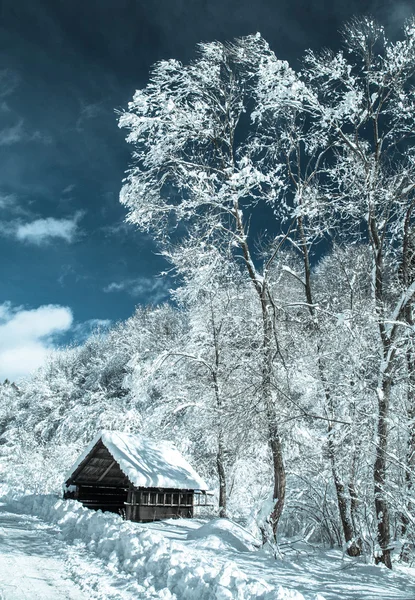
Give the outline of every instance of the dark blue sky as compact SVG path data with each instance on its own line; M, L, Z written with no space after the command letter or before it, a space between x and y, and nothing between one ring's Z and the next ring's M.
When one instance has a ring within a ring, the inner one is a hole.
M117 201L123 174L129 163L129 150L117 125L114 109L125 107L136 88L146 86L150 65L162 58L192 59L197 41L223 40L260 31L278 55L294 64L307 47L339 46L338 28L353 15L371 13L395 33L412 10L411 2L348 0L221 0L0 0L0 241L1 263L0 286L0 328L17 317L22 310L33 310L46 305L66 306L72 313L72 324L39 335L36 339L56 343L55 334L64 332L64 340L81 335L98 319L115 321L131 316L135 305L156 303L165 298L171 283L156 276L165 267L150 239L123 223L124 210Z

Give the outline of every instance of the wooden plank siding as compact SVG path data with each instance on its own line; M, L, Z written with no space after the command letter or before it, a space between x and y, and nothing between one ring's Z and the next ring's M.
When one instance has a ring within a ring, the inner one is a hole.
M193 490L162 489L160 488L142 488L136 489L132 488L128 495L128 500L126 504L126 518L130 520L145 522L163 519L183 517L188 518L193 517L194 511L193 505L194 501L194 494Z
M128 489L122 488L103 486L77 485L77 491L74 497L85 506L97 510L101 510L105 512L114 512L119 514L123 514L128 494Z
M128 479L105 446L100 442L97 444L72 475L70 479L77 482L86 484L99 483L102 485L108 485L113 486L128 487Z
M103 443L99 441L79 465L66 482L68 490L63 497L76 499L86 507L93 509L118 513L128 520L146 522L163 519L180 517L191 518L194 513L194 490L188 489L172 489L135 487L121 470L119 465Z

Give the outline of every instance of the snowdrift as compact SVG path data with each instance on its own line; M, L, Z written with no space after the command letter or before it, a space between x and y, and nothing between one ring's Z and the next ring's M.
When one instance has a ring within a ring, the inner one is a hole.
M167 538L155 530L136 523L123 521L117 515L92 511L85 508L76 501L58 499L54 496L37 495L8 501L13 510L38 516L45 521L58 525L61 537L68 542L83 541L88 549L120 571L137 577L141 585L156 593L161 600L306 600L301 593L281 586L276 587L263 579L255 578L243 571L231 560L208 560L203 555L203 546L212 542L231 548L236 552L248 552L255 546L255 539L239 526L226 521L216 520L188 533L189 544ZM312 595L313 600L324 600L322 595Z
M240 552L247 552L257 550L260 546L257 540L247 531L236 523L223 519L215 519L190 532L186 535L188 540L199 540L199 546L222 549L227 549L231 548Z

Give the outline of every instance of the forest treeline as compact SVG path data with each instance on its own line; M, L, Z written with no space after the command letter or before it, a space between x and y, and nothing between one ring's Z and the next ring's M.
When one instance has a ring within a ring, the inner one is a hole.
M13 484L55 489L66 466L99 428L117 428L173 440L217 491L219 514L255 522L265 542L276 544L281 533L345 546L350 556L366 553L391 568L391 549L400 548L401 558L409 561L414 540L415 390L414 306L415 300L415 187L414 122L415 20L407 21L401 41L387 40L383 28L369 19L359 19L343 28L343 51L307 52L298 72L276 57L259 33L227 43L200 43L195 60L186 66L172 59L155 64L147 87L138 91L118 120L134 150L120 198L132 223L153 236L178 277L170 305L137 309L134 316L105 333L92 335L83 346L57 352L43 369L17 387L3 384L0 408L1 456ZM266 219L268 229L259 236L259 227Z

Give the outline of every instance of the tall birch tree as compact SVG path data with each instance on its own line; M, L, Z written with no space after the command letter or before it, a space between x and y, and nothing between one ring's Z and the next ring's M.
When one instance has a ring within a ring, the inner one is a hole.
M309 146L322 147L321 139L330 149L322 168L324 174L312 196L313 201L308 211L318 212L328 231L348 243L357 240L366 244L371 254L372 266L371 280L374 314L377 323L380 349L378 358L376 391L378 412L377 421L376 451L373 472L379 548L375 559L391 568L390 508L387 495L388 448L392 388L396 380L396 372L408 304L413 302L415 284L408 278L399 283L399 268L405 258L409 232L413 226L413 211L415 203L415 166L413 145L415 94L412 77L415 69L415 21L408 21L404 29L404 39L394 42L387 39L383 28L367 18L353 21L344 30L345 52L307 52L304 77L317 98L310 110Z
M133 162L121 191L121 201L129 210L128 219L156 236L160 243L185 235L198 239L200 244L213 243L244 265L246 275L255 290L261 311L262 333L262 372L261 395L265 414L274 475L274 507L269 519L274 539L284 504L286 479L276 403L278 399L273 382L273 363L277 353L273 313L275 309L270 288L270 269L279 247L276 243L260 268L249 231L250 220L258 210L264 210L276 200L281 183L277 169L268 169L265 162L260 168L252 159L253 151L264 145L264 140L256 136L247 115L251 110L251 89L260 61L271 51L259 34L225 45L219 43L199 44L197 58L187 66L173 60L159 62L153 69L150 82L145 89L136 92L126 111L120 115L119 124L129 131L127 139L133 146ZM284 61L278 61L281 96L296 99L298 93L294 86L297 77Z

